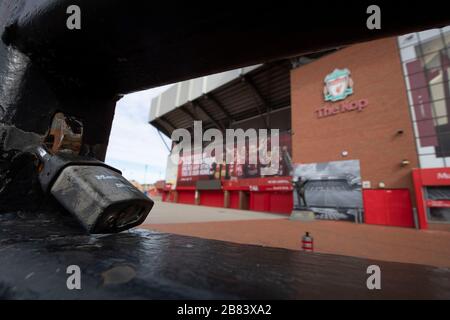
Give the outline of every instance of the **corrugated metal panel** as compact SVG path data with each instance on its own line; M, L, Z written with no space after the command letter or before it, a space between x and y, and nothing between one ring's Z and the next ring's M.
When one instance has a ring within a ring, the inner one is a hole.
M155 98L151 107L170 111L164 114L159 112L159 116L168 121L176 128L192 128L194 119L203 120L203 128L216 127L228 127L232 124L226 114L229 114L233 121L239 121L255 117L261 117L260 112L265 113L270 110L286 107L290 105L290 69L289 62L272 63L257 67L247 68L227 72L183 82L174 86L174 91L167 95ZM172 101L172 107L163 107L164 101ZM175 102L173 102L173 92L176 92ZM243 74L247 80L243 81ZM207 91L208 95L204 95Z
M151 108L149 118L149 122L152 122L154 119L172 111L176 108L196 99L222 86L231 81L260 67L262 65L257 65L211 75L207 76L185 81L178 83L160 95L154 98L151 104Z
M177 90L177 86L173 86L161 94L159 104L158 112L158 116L161 116L173 110L174 107L176 102Z
M204 77L203 92L204 93L206 93L212 91L225 84L237 78L241 75L241 69L237 69L237 70L230 71L217 74L206 77Z
M189 95L190 81L184 81L180 83L179 82L178 95L178 96L176 104L177 107L182 105L188 101L189 101Z
M152 99L151 104L149 118L149 123L158 117L157 110L158 112L158 101L159 103L160 99Z
M202 96L203 92L203 77L201 78L199 78L191 80L190 83L189 92L189 96L188 100L191 101L192 101Z
M203 128L207 129L212 127L221 128L235 127L241 125L250 125L259 123L264 126L266 120L269 125L267 112L271 113L270 125L287 130L291 127L289 121L285 123L283 119L290 116L289 108L291 103L290 72L294 60L290 59L239 69L182 82L176 85L176 100L174 104L171 93L167 98L161 94L152 101L152 109L150 113L151 124L155 123L160 127L168 128L162 120L168 120L175 128L192 128L194 118L203 121ZM301 57L297 57L298 61L307 57L307 61L296 65L302 65L310 62L337 49L334 49ZM165 105L169 101L172 105Z

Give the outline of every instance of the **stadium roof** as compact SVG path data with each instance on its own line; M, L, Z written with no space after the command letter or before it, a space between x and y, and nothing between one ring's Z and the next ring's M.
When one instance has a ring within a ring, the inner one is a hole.
M316 58L334 50L330 50L326 52L291 59L287 59L225 72L194 79L177 83L153 99L151 103L149 123L166 135L170 137L173 130L178 128L193 129L193 122L197 120L202 121L203 129L214 128L222 130L235 127L245 121L258 121L252 123L252 127L273 128L272 119L280 128L280 122L284 122L286 127L291 127L286 121L286 115L282 112L290 112L290 71L292 67L308 63Z

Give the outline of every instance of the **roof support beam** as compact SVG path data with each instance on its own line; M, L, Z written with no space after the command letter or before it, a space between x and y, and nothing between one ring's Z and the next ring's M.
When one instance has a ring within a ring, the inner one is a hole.
M225 129L222 124L221 124L211 116L208 113L198 102L193 102L195 101L191 102L194 108L197 108L201 110L204 114L217 128L223 130L221 131L225 131Z
M226 117L230 124L231 123L234 121L234 120L231 115L227 110L223 104L217 100L218 99L211 94L206 94L204 97L212 102L215 106L221 110L221 111Z
M197 121L201 121L203 120L199 118L197 114L193 114L190 110L189 111L186 105L184 105L179 108L179 109L182 113L186 114L188 117L192 119L192 123L190 127L186 128L185 129L189 131L192 135L194 131L194 122Z
M202 120L198 118L198 117L188 110L186 105L184 105L182 106L178 109L189 117L194 121L200 121Z
M164 117L160 117L156 119L167 131L171 133L171 132L175 130L176 128L171 122Z
M248 77L242 75L241 79L242 81L250 91L255 97L257 101L256 106L259 114L263 120L266 127L266 128L270 128L266 118L263 114L270 112L270 106L261 94L258 89L254 84ZM261 105L265 109L264 111L261 109Z
M162 124L157 121L153 121L149 123L156 129L156 130L161 132L168 137L170 137L170 133Z
M277 109L273 109L269 112L263 113L263 115L269 117L273 114L278 112L288 110L292 108L289 106L285 107L284 107ZM255 119L261 116L259 115L255 115L255 116L244 118L246 119L240 120L238 120L233 124L237 125L244 122Z

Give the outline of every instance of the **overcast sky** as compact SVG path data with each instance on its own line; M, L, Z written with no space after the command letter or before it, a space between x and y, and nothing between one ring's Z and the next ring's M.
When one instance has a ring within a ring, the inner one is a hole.
M128 180L136 180L141 183L152 183L156 181L165 179L165 172L167 157L169 153L155 128L148 123L148 116L152 98L156 96L168 88L170 86L166 86L135 93L126 96L119 101L116 110L111 133L105 162L110 165L119 169ZM170 139L166 137L165 140L170 147Z

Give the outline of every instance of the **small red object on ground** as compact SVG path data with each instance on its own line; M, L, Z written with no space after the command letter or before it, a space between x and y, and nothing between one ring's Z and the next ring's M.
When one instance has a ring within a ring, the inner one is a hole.
M306 252L312 252L314 251L313 244L313 239L310 235L309 232L306 232L305 236L303 236L302 241L302 250Z

